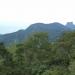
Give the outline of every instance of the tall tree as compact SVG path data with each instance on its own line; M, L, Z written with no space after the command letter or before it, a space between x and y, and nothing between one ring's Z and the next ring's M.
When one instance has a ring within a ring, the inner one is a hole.
M20 57L18 57L20 60L20 64L22 64L22 62L25 62L26 66L25 64L27 75L34 75L36 73L40 73L48 67L48 64L50 60L50 50L49 45L48 34L43 32L38 33L40 32L34 34L23 44L25 45L18 45L19 50L18 48L17 53L17 55L18 53ZM19 58L25 58L23 60Z

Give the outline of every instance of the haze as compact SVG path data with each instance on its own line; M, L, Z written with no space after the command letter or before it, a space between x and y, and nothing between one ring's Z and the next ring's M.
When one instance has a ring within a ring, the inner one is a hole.
M24 29L28 27L30 24L39 22L46 23L59 22L65 24L67 23L65 22L69 22L73 21L75 24L75 3L74 5L75 1L75 0L0 0L0 32L1 34L10 33L16 31L20 29Z

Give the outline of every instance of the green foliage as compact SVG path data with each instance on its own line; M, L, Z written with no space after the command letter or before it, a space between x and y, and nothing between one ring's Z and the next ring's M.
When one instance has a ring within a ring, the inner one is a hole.
M45 73L44 71L42 75L69 75L69 73L67 69L65 67L61 66L50 66L52 67L48 70L45 71Z
M69 69L71 73L71 75L75 75L75 60L73 61L71 61L69 67Z
M5 48L4 44L2 43L0 43L0 75L75 75L75 32L67 32L63 34L63 35L58 41L54 42L49 42L48 38L48 34L43 32L38 33L40 32L34 34L26 40L28 41L23 42L25 43L15 45L15 44L8 48ZM13 50L13 52L10 51Z

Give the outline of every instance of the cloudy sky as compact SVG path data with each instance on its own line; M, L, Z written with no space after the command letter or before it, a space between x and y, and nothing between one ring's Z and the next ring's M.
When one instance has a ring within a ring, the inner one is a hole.
M3 34L12 32L16 31L20 29L24 29L28 27L30 24L40 22L46 23L59 22L63 24L65 24L67 22L73 21L75 23L75 0L0 0L0 33Z

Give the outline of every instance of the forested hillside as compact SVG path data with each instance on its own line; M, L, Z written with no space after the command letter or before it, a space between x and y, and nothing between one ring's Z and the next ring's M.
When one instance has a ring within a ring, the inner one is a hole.
M10 46L12 47L6 48L5 47L3 43L0 43L0 75L75 75L75 33L74 31L72 32L65 32L58 40L54 42L50 42L48 38L49 38L48 33L46 32L39 32L35 33L28 38L27 40L22 43L21 43L14 45ZM14 50L13 52L10 50Z

